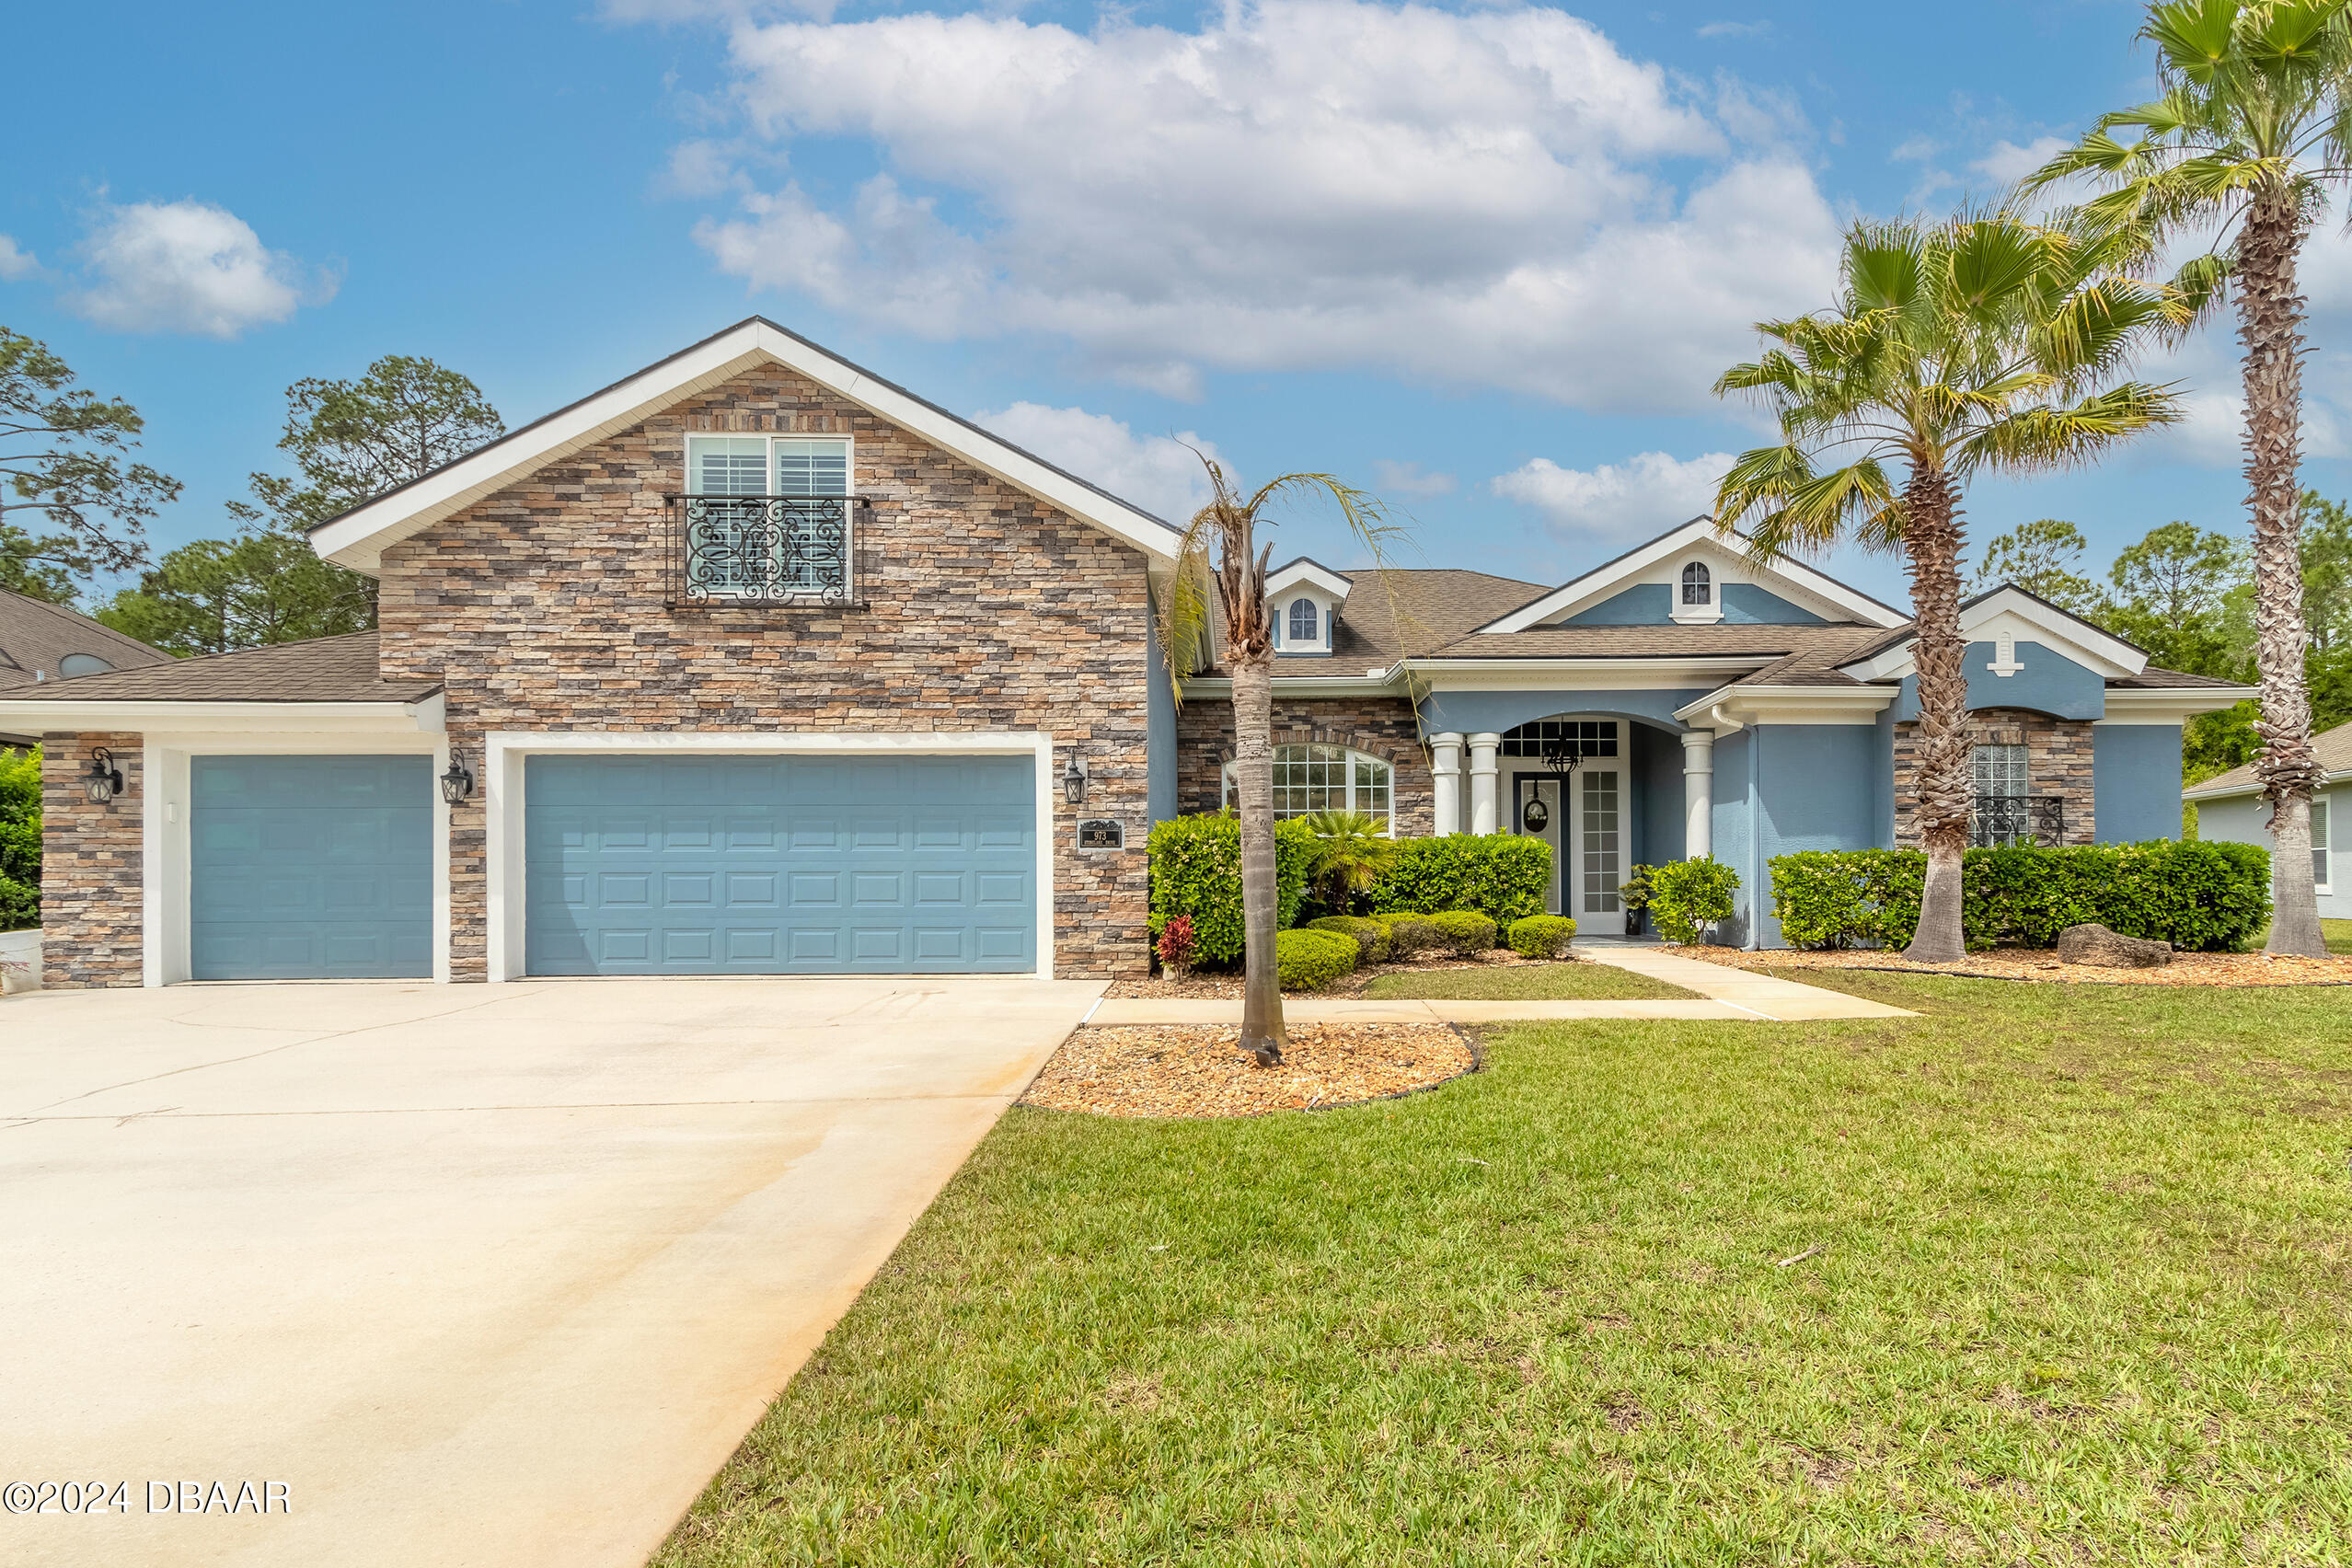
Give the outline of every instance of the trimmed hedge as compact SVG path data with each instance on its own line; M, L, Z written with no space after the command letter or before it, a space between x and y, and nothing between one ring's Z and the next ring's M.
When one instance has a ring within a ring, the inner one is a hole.
M1741 882L1731 866L1704 856L1656 865L1649 874L1652 891L1647 909L1660 932L1684 946L1696 943L1708 928L1730 919L1735 912L1732 895Z
M1412 913L1393 912L1372 917L1389 928L1390 958L1401 961L1446 945L1446 940L1435 925L1426 917Z
M1390 934L1389 925L1378 919L1347 916L1326 916L1308 921L1303 928L1334 933L1348 936L1359 944L1359 965L1386 961L1390 949Z
M1278 982L1283 990L1320 989L1355 970L1360 947L1355 938L1344 933L1302 928L1278 932L1276 939Z
M1175 915L1190 916L1194 928L1194 963L1227 966L1239 962L1244 947L1244 923L1239 872L1239 819L1228 813L1174 817L1154 824L1147 838L1150 870L1149 909L1155 934ZM1275 824L1278 929L1295 924L1320 842L1301 819L1280 820Z
M40 750L36 747L22 751L0 749L0 931L37 927L40 922L40 868L42 843L40 771Z
M2023 846L1967 850L1964 857L1964 934L1972 951L2005 945L2048 949L2068 926L2099 922L2126 936L2166 941L2188 951L2229 951L2243 947L2262 929L2269 916L2269 854L2260 847L2235 843L2158 840L2139 844L2047 847ZM1798 852L1771 859L1774 910L1785 940L1800 947L1905 946L1915 933L1926 861L1921 850L1873 850Z
M1539 915L1520 919L1510 924L1507 934L1507 944L1521 956L1530 959L1554 959L1567 956L1578 926L1572 917Z
M1497 946L1498 925L1494 920L1474 911L1457 910L1438 913L1431 917L1429 922L1442 938L1444 945L1455 957L1477 958Z
M1523 835L1458 835L1403 839L1387 870L1367 892L1375 913L1476 911L1501 925L1542 912L1551 876L1551 851L1544 841Z

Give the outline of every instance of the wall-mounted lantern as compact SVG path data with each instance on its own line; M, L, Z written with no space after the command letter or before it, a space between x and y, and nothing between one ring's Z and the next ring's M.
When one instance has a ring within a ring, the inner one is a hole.
M465 767L458 754L453 748L447 770L438 778L442 797L447 805L454 807L463 802L473 792L475 782L474 775Z
M1089 773L1084 760L1074 748L1062 778L1066 801L1072 805L1082 805L1087 799Z
M107 804L124 790L124 778L108 748L97 747L92 749L90 767L84 778L87 798L92 804L102 806Z

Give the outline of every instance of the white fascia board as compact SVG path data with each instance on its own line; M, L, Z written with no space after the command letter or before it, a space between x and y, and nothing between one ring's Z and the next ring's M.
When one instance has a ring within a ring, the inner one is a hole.
M1645 690L1667 686L1721 684L1725 677L1749 674L1785 656L1775 654L1700 658L1673 656L1578 659L1453 659L1412 661L1411 671L1433 691L1516 689L1544 691Z
M1997 631L1996 622L2012 616L2033 632L2033 639L2106 677L2139 674L2148 667L2146 653L2089 623L2014 589L2004 587L1963 608L1958 627L1965 641L1995 640L1973 635L1980 631ZM1857 679L1874 681L1904 678L1914 672L1913 638L1908 638L1867 660L1839 666L1839 672Z
M1269 597L1286 589L1304 585L1317 589L1338 602L1344 602L1352 587L1352 580L1303 556L1269 573L1265 583Z
M329 523L309 536L316 551L327 559L367 573L380 570L383 550L553 462L640 423L683 399L722 384L764 363L778 363L897 426L1142 550L1157 567L1171 564L1179 533L1165 524L1084 486L1030 456L761 320L753 320L663 362L525 430Z
M1787 556L1759 566L1725 540L1747 546L1746 535L1718 532L1712 519L1701 515L1616 559L1493 622L1476 629L1481 633L1502 634L1528 630L1606 598L1640 575L1683 550L1708 542L1762 575L1778 575L1791 586L1866 624L1890 628L1905 624L1906 616Z
M2219 710L2257 694L2254 686L2147 688L2109 689L2106 694L2106 716L2093 721L2094 726L2176 726L2200 715Z
M1716 722L1720 715L1756 724L1870 725L1897 697L1897 689L1881 687L1735 686L1719 689L1675 712L1675 718L1688 723Z
M51 701L0 703L0 726L25 724L33 732L110 731L120 732L282 733L375 732L387 733L440 732L444 728L443 698L439 693L412 703L351 701L347 702Z
M1340 698L1404 694L1405 689L1400 671L1393 669L1359 676L1274 676L1271 684L1275 696L1283 698ZM1183 684L1186 696L1229 701L1233 685L1229 677L1188 678Z

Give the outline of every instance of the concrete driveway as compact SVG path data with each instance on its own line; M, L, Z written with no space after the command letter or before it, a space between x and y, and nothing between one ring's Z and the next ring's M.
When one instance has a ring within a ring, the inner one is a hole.
M0 1482L122 1483L128 1511L0 1513L0 1562L35 1564L559 1565L640 1564L980 1138L1102 990L1099 982L843 979L253 986L22 995L0 1008Z

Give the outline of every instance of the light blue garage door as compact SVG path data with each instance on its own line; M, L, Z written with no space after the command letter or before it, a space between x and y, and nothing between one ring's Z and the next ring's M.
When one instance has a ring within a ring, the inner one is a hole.
M1023 757L533 756L526 764L526 972L536 974L1025 972L1037 968L1034 759Z
M433 764L426 755L385 756L201 756L190 759L190 973L196 980L421 977L432 974Z

